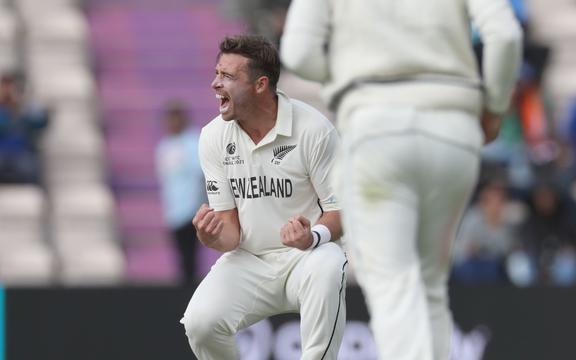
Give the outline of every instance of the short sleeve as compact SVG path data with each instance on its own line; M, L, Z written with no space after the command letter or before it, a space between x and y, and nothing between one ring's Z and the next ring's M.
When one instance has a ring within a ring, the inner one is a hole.
M218 151L217 142L214 141L215 136L210 136L204 129L201 133L199 143L199 156L202 169L205 179L206 191L210 207L217 211L229 210L236 207L235 201L229 185L224 166L221 160L221 155Z
M335 196L333 187L331 183L331 172L336 159L336 155L339 147L339 139L336 129L332 128L329 132L322 137L316 144L311 154L309 168L311 181L319 199L319 204L323 211L334 211L340 209Z

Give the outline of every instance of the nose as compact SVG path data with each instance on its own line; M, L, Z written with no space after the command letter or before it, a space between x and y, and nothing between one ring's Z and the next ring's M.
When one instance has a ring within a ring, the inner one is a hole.
M217 89L221 87L222 86L220 78L220 76L216 75L211 84L211 86L213 89Z

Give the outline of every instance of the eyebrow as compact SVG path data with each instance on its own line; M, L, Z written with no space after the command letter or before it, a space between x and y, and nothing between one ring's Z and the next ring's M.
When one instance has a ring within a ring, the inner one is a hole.
M233 74L227 71L217 69L216 67L215 70L215 74L223 73L221 74L227 75L234 76Z

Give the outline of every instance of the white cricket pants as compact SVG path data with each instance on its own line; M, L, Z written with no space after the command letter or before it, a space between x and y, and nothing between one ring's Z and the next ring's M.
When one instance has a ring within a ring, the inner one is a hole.
M335 170L335 181L342 204L345 229L352 265L365 295L371 316L371 324L381 360L447 360L449 356L452 321L447 299L447 280L450 264L451 250L457 227L477 180L479 168L479 150L483 139L477 117L468 113L456 111L425 111L406 108L391 109L374 106L357 108L343 121L339 119L343 145L340 162Z
M341 247L333 243L327 243L311 251L303 251L295 249L258 256L240 249L224 254L217 262L195 291L182 319L191 348L197 357L202 360L235 360L239 358L234 336L236 332L272 315L284 313L299 312L301 317L302 360L336 360L341 342L345 325L346 310L345 303L345 269L347 260Z

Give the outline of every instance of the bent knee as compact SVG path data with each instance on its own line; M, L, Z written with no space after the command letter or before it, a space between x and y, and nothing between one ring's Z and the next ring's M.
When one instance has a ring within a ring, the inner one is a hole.
M218 334L226 332L223 322L216 314L210 314L210 312L198 311L187 311L182 320L181 321L184 326L186 335L191 343L202 343Z
M200 318L196 317L192 318L187 316L185 316L182 321L185 329L185 333L189 340L193 343L199 343L204 342L204 340L210 337L213 331L213 327L208 323L204 322Z

